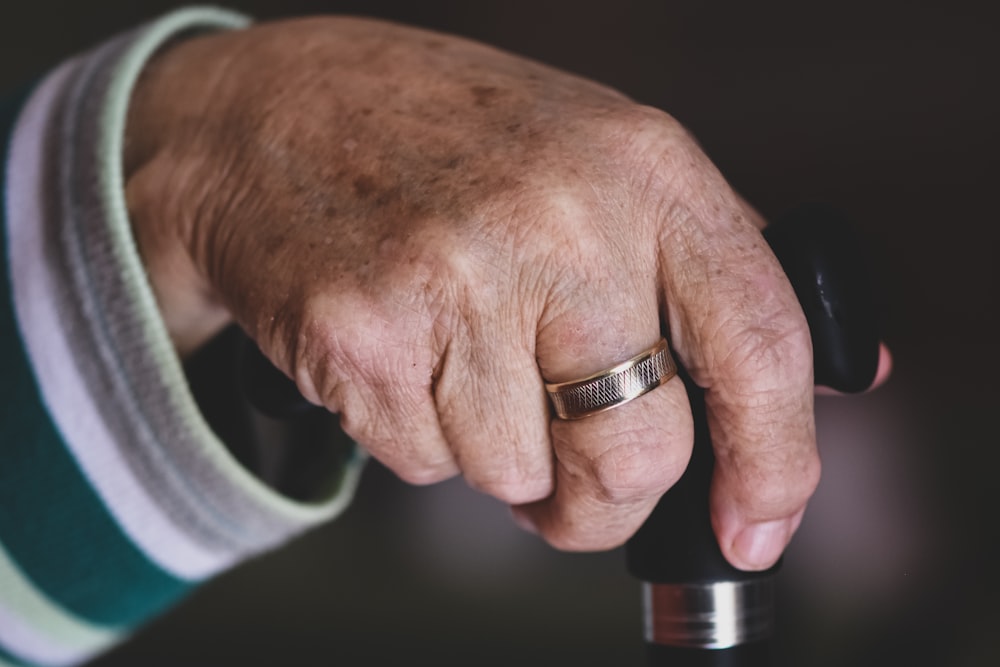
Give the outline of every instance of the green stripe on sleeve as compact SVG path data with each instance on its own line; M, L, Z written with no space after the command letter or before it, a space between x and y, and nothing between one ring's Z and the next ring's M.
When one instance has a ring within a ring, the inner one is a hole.
M0 604L17 615L40 636L44 636L51 642L81 655L91 655L113 644L120 636L116 631L91 625L71 615L65 610L55 605L37 590L26 580L18 567L12 562L0 544L0 592Z
M41 592L74 614L94 624L109 627L126 627L134 625L179 599L190 587L157 568L132 544L106 510L72 458L46 412L19 337L11 300L6 225L7 196L4 192L0 240L3 262L0 274L0 508L0 543L25 575ZM6 164L10 128L19 105L7 103L0 111L0 147Z
M0 647L0 667L34 667L36 666L24 662L11 655L5 651L1 645Z

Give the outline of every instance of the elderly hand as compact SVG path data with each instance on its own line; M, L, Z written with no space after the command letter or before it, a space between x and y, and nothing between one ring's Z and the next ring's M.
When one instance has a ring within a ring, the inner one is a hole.
M369 20L322 18L260 25L244 31L191 38L162 52L141 79L130 110L126 159L127 194L135 235L171 335L184 355L234 317L278 367L295 379L305 397L341 415L343 429L404 480L424 485L461 473L471 485L512 505L517 518L560 549L606 549L626 541L685 468L692 445L692 421L683 385L675 380L625 405L580 421L552 420L543 383L574 379L614 365L653 345L666 332L677 355L706 394L717 459L712 495L713 524L725 555L736 567L759 570L775 562L795 529L820 474L814 436L811 350L807 327L790 286L759 232L760 223L676 121L595 83L459 38Z

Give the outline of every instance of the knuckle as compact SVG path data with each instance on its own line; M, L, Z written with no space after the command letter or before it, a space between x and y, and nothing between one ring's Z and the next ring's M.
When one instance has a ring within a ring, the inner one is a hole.
M754 519L761 520L786 516L803 507L818 487L821 471L821 464L818 455L797 456L790 460L786 457L775 457L777 461L768 461L768 457L759 456L753 464L748 465L741 471L738 498L740 504L747 508Z
M804 504L815 492L820 482L822 467L819 456L814 454L805 458L797 467L793 469L793 473L790 477L791 481L791 498L793 502L798 501L798 504Z
M539 476L529 477L518 474L505 473L488 475L478 475L466 473L466 479L470 486L479 491L510 505L520 505L534 502L544 499L551 494L553 486L551 478Z
M346 411L341 417L341 428L373 456L405 482L420 486L433 484L455 476L459 471L457 463L449 450L435 445L431 436L425 432L421 437L419 425L407 424L401 427L386 427L384 419L380 419L377 415L363 414L360 418L350 416Z
M725 347L718 371L728 378L749 382L748 391L763 392L770 389L782 391L789 387L800 387L812 378L812 346L808 327L800 310L783 307L776 307L752 314L738 313L734 315L735 322L730 321L722 328L730 330L723 337Z
M619 184L624 179L640 210L647 205L657 206L664 198L669 201L676 200L686 190L691 189L692 177L705 171L710 164L691 134L678 120L659 109L639 104L627 104L602 114L592 121L591 134L600 153L606 173L611 173ZM615 171L607 172L609 166Z
M655 178L657 184L672 191L680 187L691 187L691 177L704 171L710 163L704 155L696 139L685 126L672 116L656 108L638 105L629 109L626 124L629 129L629 135L622 145L627 148L635 166L640 167L639 173L647 173Z
M594 136L604 136L614 140L615 145L626 150L640 150L654 146L686 146L695 144L693 137L678 120L661 109L643 104L628 104L618 106L609 112L600 115L595 119L599 130L603 128L604 132L596 132ZM627 140L622 142L623 134Z
M297 330L293 369L297 381L301 379L313 384L320 399L333 410L338 412L349 395L356 395L353 402L357 403L361 395L370 404L369 411L376 412L393 411L402 413L401 418L414 411L422 392L430 383L429 369L431 365L429 346L419 344L426 328L405 318L393 318L384 305L368 298L343 295L333 304L328 296L323 294L311 299L316 305L308 307Z
M601 530L588 530L571 522L560 522L543 527L540 531L540 535L550 546L561 551L574 552L607 551L618 547L625 543L630 535L629 531L616 527L602 526Z
M279 317L286 339L292 341L291 364L296 378L307 379L316 384L317 392L323 397L331 391L330 386L341 384L333 379L345 377L362 381L377 374L378 358L374 341L363 320L340 314L370 311L370 304L344 302L338 312L331 312L329 301L321 293L304 297L293 318Z
M384 462L400 479L409 484L417 486L424 486L437 483L453 477L456 473L454 464L450 461L434 462L429 461L423 464L415 464L412 460L399 464L392 464Z
M676 448L663 445L663 441L648 438L648 434L626 433L615 439L616 445L596 457L591 464L591 472L599 498L602 502L618 505L660 494L672 485L679 477L687 460L687 454L679 453Z

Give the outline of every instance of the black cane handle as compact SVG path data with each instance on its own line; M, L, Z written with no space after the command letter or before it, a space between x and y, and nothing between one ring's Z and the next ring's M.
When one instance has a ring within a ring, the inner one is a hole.
M723 558L709 520L709 487L714 463L702 392L682 371L680 375L688 392L695 423L695 444L691 462L683 477L662 499L644 525L625 546L629 571L644 583L646 634L651 665L678 667L744 667L770 665L768 643L773 627L773 575L779 566L763 572L738 571ZM766 229L764 235L791 281L808 322L813 343L815 382L842 392L860 392L872 385L878 368L879 341L871 283L860 239L843 214L828 206L812 205L800 207Z
M244 334L239 341L238 360L239 383L247 400L256 410L271 418L288 421L324 409L307 401L298 390L295 382L274 366L251 339Z

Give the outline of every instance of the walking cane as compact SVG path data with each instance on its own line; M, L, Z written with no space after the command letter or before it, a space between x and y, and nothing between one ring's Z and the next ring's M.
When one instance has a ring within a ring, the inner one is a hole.
M627 569L642 582L648 662L651 667L765 667L770 664L770 643L774 628L774 579L780 564L764 572L744 572L732 567L722 555L710 524L708 494L714 461L702 392L680 368L695 420L695 446L686 473L661 500L645 524L626 545ZM764 235L789 278L808 321L813 344L815 382L842 392L861 392L873 383L878 365L879 339L865 259L854 231L839 212L826 206L803 206L767 228ZM250 403L266 414L288 420L317 408L303 399L292 382L271 364L248 339L241 365L242 383Z
M649 667L764 667L771 664L770 643L774 628L774 580L781 563L762 573L736 570L723 557L711 527L709 515L709 487L714 460L706 419L703 392L681 371L695 420L695 442L691 461L681 480L665 494L649 518L625 547L629 571L643 583L643 610ZM878 364L879 342L871 288L860 243L842 214L829 207L814 205L798 209L765 230L765 236L790 280L806 316L812 337L815 383L848 393L864 391L874 382Z

